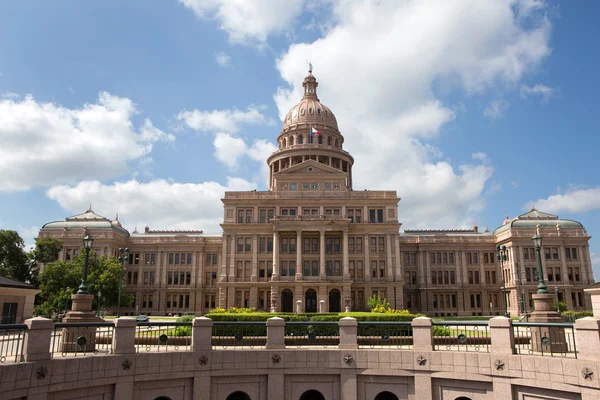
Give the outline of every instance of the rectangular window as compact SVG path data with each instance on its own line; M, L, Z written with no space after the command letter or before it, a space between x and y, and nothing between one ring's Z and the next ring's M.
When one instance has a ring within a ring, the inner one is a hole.
M173 283L173 273L174 272L170 271L167 273L168 285L172 285Z
M290 253L296 253L296 238L291 238L290 240L289 238L290 246L289 244L290 248L289 249Z
M356 252L358 253L362 253L363 249L363 238L361 237L357 237L356 240Z
M273 251L273 239L272 237L268 237L267 240L267 253L272 253Z
M266 237L260 237L259 240L259 252L261 253L265 253L266 251Z
M289 264L289 275L291 276L295 276L296 272L296 265L295 261L290 261Z
M333 249L334 253L339 254L341 250L340 238L334 238L333 241Z

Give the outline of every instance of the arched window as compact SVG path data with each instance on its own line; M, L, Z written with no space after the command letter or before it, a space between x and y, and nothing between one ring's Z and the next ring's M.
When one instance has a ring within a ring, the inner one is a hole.
M323 143L323 139L322 135L319 135L318 138L318 144L322 144Z
M226 400L251 400L250 396L246 393L242 391L236 391L227 396Z
M327 145L331 146L331 141L332 143L331 136L328 136L327 139Z
M381 392L376 396L374 400L399 400L398 396L388 391L384 391L382 392Z
M298 144L302 144L304 143L304 139L303 135L299 135L298 138Z
M299 400L325 400L325 398L322 393L316 390L310 390L306 391L301 395Z
M287 147L286 144L287 142L285 138L284 138L282 142L282 144L283 148Z
M294 144L294 136L290 136L290 146L293 146Z

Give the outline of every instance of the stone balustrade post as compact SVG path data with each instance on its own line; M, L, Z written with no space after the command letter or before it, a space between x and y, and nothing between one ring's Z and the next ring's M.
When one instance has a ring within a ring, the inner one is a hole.
M51 359L50 346L54 325L52 320L40 317L36 317L25 321L27 328L25 333L23 353L24 357L24 361L28 362L46 360Z
M412 320L413 340L413 351L433 351L433 342L432 321L430 318L424 317L417 317Z
M358 322L356 318L350 317L344 317L339 320L339 349L357 349L358 347L357 335L358 327Z
M191 342L192 350L197 352L200 351L206 351L212 349L212 332L213 322L210 318L204 317L198 317L193 320L192 325L192 340Z
M135 336L137 324L136 319L121 317L114 320L114 328L112 342L114 354L131 354L135 353L135 342L136 338Z
M285 349L285 319L278 317L274 317L268 319L266 323L267 329L267 338L266 349Z
M503 316L499 316L489 319L488 325L490 329L491 347L491 353L508 354L515 354L515 342L512 323L512 319Z
M574 325L575 331L575 339L576 349L578 353L578 358L596 361L600 359L600 320L590 317L584 317L586 318L577 319Z

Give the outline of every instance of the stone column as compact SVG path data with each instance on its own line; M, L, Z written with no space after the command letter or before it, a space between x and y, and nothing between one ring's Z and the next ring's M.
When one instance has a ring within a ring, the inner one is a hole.
M482 252L478 250L478 258L480 269L480 278L481 286L484 286L486 283L485 270L483 261L482 256ZM487 302L487 299L482 299L483 302ZM511 256L511 261L508 262L512 262L512 258ZM488 306L489 308L489 303Z
M413 352L426 351L433 351L433 341L432 322L430 318L424 317L418 317L413 319L411 324L413 331Z
M114 330L112 339L113 353L116 354L133 354L136 352L135 345L135 335L137 323L134 318L121 317L114 320Z
M561 268L561 283L567 282L568 280L567 268L566 259L566 253L564 244L560 246Z
M581 280L584 285L589 283L589 275L584 260L584 254L586 258L587 256L588 261L588 265L591 265L591 260L590 255L586 246L583 245L578 247L579 252L580 272L580 276Z
M339 326L340 338L339 349L358 349L357 334L358 322L355 318L349 317L344 317L339 320Z
M425 255L426 271L426 277L425 275L426 283L427 285L431 285L431 275L430 256L430 252L425 252L424 255Z
M279 317L274 317L268 319L266 323L267 329L267 336L266 349L285 349L285 320Z
M229 266L228 281L231 282L235 282L235 270L236 266L235 264L236 242L236 235L230 235L230 241L231 239L230 248L230 255Z
M221 267L221 269L219 281L223 282L227 281L227 270L226 272L227 264L227 240L228 236L225 232L223 233L222 242Z
M577 319L574 324L575 330L575 340L579 359L584 359L597 361L600 357L600 320L590 317L584 317L586 318Z
M390 282L394 280L393 274L392 257L392 236L393 235L390 234L386 235L386 247L387 259L386 263L387 277L387 281Z
M161 270L162 256L162 250L161 252L157 252L157 256L155 270L155 280L154 287L156 288L160 288L161 286L161 273L160 275Z
M194 289L196 286L196 272L197 268L198 252L193 252L192 257L192 261L191 280L191 284L190 288Z
M296 249L296 273L295 277L296 281L302 280L303 263L302 256L302 230L297 230Z
M258 235L254 234L252 240L253 240L252 245L252 271L250 279L252 283L257 281L258 273Z
M402 259L400 251L399 236L396 232L393 236L394 237L395 245L396 258L395 267L396 271L395 272L395 281L399 282L403 282L404 278L402 268Z
M40 317L25 320L26 328L23 352L25 362L30 362L46 360L50 360L51 356L50 350L51 340L53 334L54 324L52 320Z
M344 227L343 232L343 263L342 261L343 267L343 278L344 280L348 280L350 279L349 268L349 259L348 238L348 229Z
M370 250L369 235L365 233L363 240L363 249L365 257L364 274L363 272L365 282L368 282L372 281L371 271L370 268Z
M320 253L319 270L319 279L323 280L326 279L326 273L325 268L326 270L325 253L325 231L326 230L322 229L318 232L320 232L320 244L319 249Z
M204 317L200 317L194 319L192 323L192 331L191 346L193 351L195 352L212 351L212 331L213 323L211 319Z
M273 232L273 267L272 280L276 282L279 278L279 255L280 257L279 250L279 233L276 229Z
M489 319L489 323L491 342L491 353L508 354L514 354L515 348L515 343L512 322L510 318L500 316Z

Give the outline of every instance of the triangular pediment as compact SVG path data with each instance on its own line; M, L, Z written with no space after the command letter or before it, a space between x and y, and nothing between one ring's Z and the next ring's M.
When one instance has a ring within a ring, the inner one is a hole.
M280 179L290 175L334 175L342 177L347 175L347 173L334 168L324 164L318 162L314 160L308 160L301 163L295 165L282 171L275 173L275 176Z

